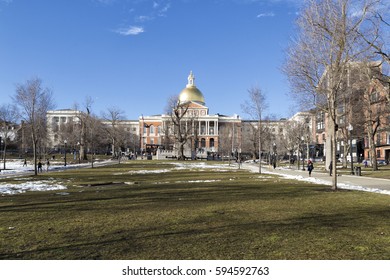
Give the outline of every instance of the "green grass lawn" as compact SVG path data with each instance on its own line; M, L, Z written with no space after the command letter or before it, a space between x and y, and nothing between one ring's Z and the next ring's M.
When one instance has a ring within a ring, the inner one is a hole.
M147 161L134 161L118 165L91 169L72 170L40 174L37 179L57 180L68 186L68 190L40 192L29 192L21 194L0 196L0 259L7 259L386 259L390 259L390 196L356 191L345 191L331 192L330 187L283 179L270 175L261 175L243 170L229 169L226 164L224 169L212 168L180 167L169 162Z

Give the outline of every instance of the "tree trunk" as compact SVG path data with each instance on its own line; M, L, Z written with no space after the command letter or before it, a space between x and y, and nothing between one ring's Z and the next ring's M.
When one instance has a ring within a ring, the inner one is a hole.
M179 153L178 160L185 160L184 149L184 145L185 143L180 142L179 145Z
M35 139L34 135L32 136L33 142L32 141L33 147L33 153L34 169L34 174L37 175L38 175L37 164L37 141Z
M85 151L86 143L86 125L85 120L86 119L82 120L82 126L80 138L80 155L79 155L81 160L88 160L87 155Z
M337 144L336 131L335 127L333 127L332 146L332 162L333 160L332 169L332 190L337 191L337 161L336 154Z
M370 146L370 157L372 169L373 171L377 171L378 170L377 159L376 151L376 147L375 143L372 143L375 141L370 141L372 142Z
M4 141L3 156L3 168L5 171L6 167L6 152L7 142L5 137Z
M375 138L374 129L371 127L373 126L368 125L367 128L368 139L369 143L370 159L371 164L372 168L373 171L377 171L378 169L376 151Z

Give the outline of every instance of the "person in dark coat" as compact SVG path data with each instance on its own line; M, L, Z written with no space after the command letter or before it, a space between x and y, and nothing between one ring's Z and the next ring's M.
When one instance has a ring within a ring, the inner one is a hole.
M308 162L307 168L309 172L309 177L311 177L312 170L314 169L314 166L312 161L310 159Z
M329 167L329 173L331 177L332 175L333 163L331 160Z
M42 164L40 160L38 163L38 172L42 172Z

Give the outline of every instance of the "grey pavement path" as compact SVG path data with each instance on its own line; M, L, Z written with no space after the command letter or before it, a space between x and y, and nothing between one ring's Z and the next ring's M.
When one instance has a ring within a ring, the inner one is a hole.
M363 188L373 189L373 190L377 189L386 191L390 191L390 180L370 177L349 175L342 175L337 177L338 186L342 187L345 185L353 187L355 186ZM270 168L266 164L261 168L266 172L282 175L293 176L298 176L304 179L309 179L308 171L304 171L300 170L292 169L281 168L277 167L276 169ZM312 175L312 179L316 179L327 182L328 184L332 184L332 177L328 173L320 172L316 172L314 168ZM258 164L244 163L243 167L254 171L258 171Z

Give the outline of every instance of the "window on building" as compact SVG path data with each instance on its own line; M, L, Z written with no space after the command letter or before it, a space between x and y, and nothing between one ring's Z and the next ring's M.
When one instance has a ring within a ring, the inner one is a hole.
M377 146L381 145L381 135L379 132L376 137L376 144Z
M385 144L390 144L390 133L387 133L387 143Z
M59 128L58 124L57 123L53 123L52 126L52 131L54 132L58 132Z
M210 138L210 148L214 147L215 143L214 138Z
M377 158L380 158L381 156L381 150L377 150Z
M206 140L207 139L203 138L201 140L201 148L205 148L206 146Z
M214 122L210 122L209 127L209 135L214 135Z
M318 130L323 130L324 128L324 113L322 112L318 112L316 116L317 131Z
M154 127L152 124L149 129L150 129L149 133L152 134L156 133L154 131Z
M204 122L201 122L201 128L200 133L201 135L205 135L206 133L206 127Z
M53 121L58 123L59 121L59 117L53 117Z
M157 129L157 133L160 134L161 134L161 126L158 126Z
M66 117L61 117L61 123L66 123Z

